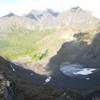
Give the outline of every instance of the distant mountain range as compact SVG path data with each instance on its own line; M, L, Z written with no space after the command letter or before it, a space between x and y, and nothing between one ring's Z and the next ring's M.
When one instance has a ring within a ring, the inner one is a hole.
M73 29L82 31L83 30L91 30L96 29L100 27L100 20L95 17L90 13L92 12L82 10L80 7L74 7L69 10L65 11L58 13L60 12L56 12L51 9L47 9L43 11L32 10L32 11L25 15L21 16L16 15L12 13L10 13L7 15L1 17L0 20L0 32L4 31L7 32L12 30L13 29L18 28L16 29L22 28L28 30L26 29L31 30L33 30L38 28L39 29L51 29L55 28L57 29L62 28L64 27Z

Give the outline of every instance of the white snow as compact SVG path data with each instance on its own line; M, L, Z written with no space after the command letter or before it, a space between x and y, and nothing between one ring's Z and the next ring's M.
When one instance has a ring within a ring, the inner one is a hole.
M14 67L11 65L10 65L13 71L15 71Z
M60 66L60 71L64 74L68 76L73 76L86 75L92 74L96 69L94 68L85 68L81 65L77 64L64 64Z
M49 76L45 79L45 83L43 84L46 84L51 81L51 78L53 77Z
M90 80L89 76L87 79L86 77L86 80Z
M81 71L75 72L72 74L81 75L88 75L94 73L92 72L96 70L97 69L88 68L85 68L81 69Z

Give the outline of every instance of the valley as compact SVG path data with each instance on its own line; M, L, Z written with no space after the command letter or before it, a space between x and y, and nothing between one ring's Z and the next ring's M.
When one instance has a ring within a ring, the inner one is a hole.
M5 79L9 81L14 82L16 89L16 96L17 99L8 99L11 100L32 100L35 98L34 100L99 100L100 98L100 84L100 46L100 20L92 15L91 12L83 10L79 7L74 7L66 11L60 12L56 12L51 9L47 9L42 11L33 10L27 14L21 16L13 14L15 13L10 13L1 17L0 18L0 63L1 81L3 76L2 73L6 73ZM58 99L61 97L66 99Z

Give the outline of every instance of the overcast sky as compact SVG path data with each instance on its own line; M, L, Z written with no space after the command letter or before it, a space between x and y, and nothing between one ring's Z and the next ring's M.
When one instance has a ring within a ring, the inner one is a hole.
M2 16L11 12L12 12L16 14L21 15L29 12L33 9L39 10L43 10L47 8L54 9L52 10L58 11L62 11L72 8L70 7L74 7L78 6L85 10L88 10L93 12L93 14L99 18L100 18L100 0L0 0L0 16Z

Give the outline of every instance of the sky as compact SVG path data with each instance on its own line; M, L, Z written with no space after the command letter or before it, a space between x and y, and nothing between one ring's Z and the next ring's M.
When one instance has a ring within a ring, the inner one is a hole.
M67 10L71 8L72 7L76 7L78 6L85 10L87 10L91 11L93 15L99 18L100 18L100 0L0 0L0 16L2 16L11 12L12 12L18 15L21 15L29 13L32 9L39 10L45 10L47 8L53 9L55 11L59 11L59 12Z

